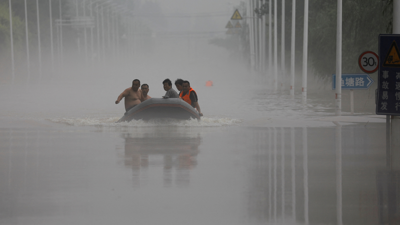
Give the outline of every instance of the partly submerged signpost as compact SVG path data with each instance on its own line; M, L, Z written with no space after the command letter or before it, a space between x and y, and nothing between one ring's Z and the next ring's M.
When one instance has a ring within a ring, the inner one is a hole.
M387 157L386 161L387 165L390 165L391 149L392 145L391 138L398 138L395 131L397 130L396 123L392 124L391 116L400 116L400 57L398 45L400 42L400 34L381 34L379 37L379 55L380 59L379 61L378 84L376 95L376 114L381 115L386 115L386 153ZM399 24L395 20L396 24L394 26L398 29Z
M368 74L342 74L341 88L344 89L368 89L374 81L373 80ZM336 75L334 74L333 73L332 78L333 79L332 86L333 90L337 89L336 88Z
M379 35L379 48L380 64L379 68L378 81L376 108L376 114L381 115L391 115L400 116L400 56L398 46L400 43L400 35Z
M358 62L360 69L369 74L373 73L377 71L379 66L379 58L377 54L371 51L366 51L360 55Z
M374 81L373 80L368 74L342 74L341 87L343 89L350 89L350 100L351 114L354 114L354 95L353 90L356 89L368 89ZM335 90L336 88L336 76L334 73L332 76L333 83L332 81L332 89Z

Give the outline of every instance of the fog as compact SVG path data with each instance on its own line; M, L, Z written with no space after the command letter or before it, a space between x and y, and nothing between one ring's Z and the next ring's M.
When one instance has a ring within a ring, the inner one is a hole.
M308 98L306 104L301 97L301 64L296 67L295 97L290 96L287 84L275 90L272 80L274 76L264 71L252 71L248 54L239 35L226 34L226 25L241 1L195 1L189 0L129 1L115 0L112 7L116 7L113 16L107 18L107 8L93 7L93 24L85 28L63 25L62 40L59 26L54 25L54 52L51 51L47 28L42 35L41 68L38 53L37 37L32 31L29 66L24 48L16 48L14 75L11 69L10 59L2 55L7 69L1 72L0 97L0 224L10 225L55 224L250 224L383 224L395 221L400 207L393 191L398 189L398 175L399 155L395 152L389 158L385 151L385 117L374 114L374 87L356 93L355 115L350 114L348 92L343 92L343 116L334 116L334 93L330 82L310 66L308 84ZM160 99L165 93L162 82L165 78L188 80L197 93L203 116L199 121L194 119L182 121L170 119L115 123L126 113L123 102L115 104L118 95L136 79L149 85L149 96ZM91 13L82 9L84 1L65 1L64 18ZM387 168L388 160L393 164L392 171ZM206 87L206 82L212 80L214 86ZM41 1L41 7L45 8L46 2ZM54 14L58 6L54 1Z

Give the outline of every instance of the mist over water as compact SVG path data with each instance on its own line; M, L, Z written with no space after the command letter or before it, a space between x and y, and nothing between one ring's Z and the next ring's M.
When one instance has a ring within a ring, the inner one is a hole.
M34 80L28 84L23 82L10 85L3 85L0 98L4 107L0 116L9 116L17 118L38 119L72 125L112 125L124 114L124 106L123 102L117 105L113 104L119 94L126 88L130 87L133 79L139 79L143 83L149 84L149 95L153 97L162 97L165 92L162 87L162 80L169 78L174 82L178 77L189 81L198 94L200 105L205 116L199 123L205 126L215 126L235 124L248 120L269 116L270 117L292 118L301 117L315 110L322 111L329 111L328 105L320 101L315 105L311 105L312 109L302 106L299 100L291 100L289 96L281 92L274 92L268 83L258 75L252 75L241 57L235 53L209 44L207 39L200 39L191 43L191 49L187 50L187 43L183 43L178 40L155 40L157 47L153 52L139 52L129 64L121 62L111 63L107 65L95 65L94 71L91 65L70 66L66 65L63 69L51 75L50 79ZM213 81L213 87L206 87L205 83L209 80ZM130 125L136 126L141 123L134 122Z
M225 26L230 16L233 2L193 1L158 1L168 22L157 24L157 17L146 21L148 14L143 13L141 21L152 28L150 36L142 30L136 37L134 52L119 49L123 54L112 57L112 50L107 60L101 62L86 60L82 50L77 54L76 43L66 46L63 65L56 62L53 73L47 62L42 76L32 71L29 81L26 74L17 74L14 84L8 78L0 86L0 225L103 224L239 224L379 224L383 215L391 216L387 201L394 207L386 191L395 177L385 170L384 118L373 114L372 90L365 91L363 98L358 98L356 115L352 116L345 110L342 117L335 117L333 93L330 82L310 73L307 104L303 104L300 91L301 71L296 71L295 97L291 98L288 87L272 88L273 75L250 72L248 59L237 50L231 50L208 43L211 38L225 38ZM197 93L203 117L184 121L170 119L134 120L128 122L116 123L125 113L124 103L115 104L118 95L136 79L149 85L149 96L159 98L165 94L162 81L167 78L188 80ZM210 88L204 84L210 80L214 83Z

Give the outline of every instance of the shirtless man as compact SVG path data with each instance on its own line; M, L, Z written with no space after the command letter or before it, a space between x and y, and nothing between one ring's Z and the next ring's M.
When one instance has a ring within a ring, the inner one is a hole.
M140 85L140 81L138 79L134 79L132 83L132 87L126 89L120 94L115 102L115 104L117 104L123 99L121 98L125 98L125 106L126 112L128 111L137 105L141 103L141 99L143 99L142 90L139 89Z
M149 85L147 84L142 84L141 86L142 94L142 98L143 96L142 101L142 102L146 100L151 98L151 96L147 95L149 91Z

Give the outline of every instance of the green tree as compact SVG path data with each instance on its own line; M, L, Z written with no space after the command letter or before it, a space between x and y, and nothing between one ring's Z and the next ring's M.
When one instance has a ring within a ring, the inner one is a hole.
M384 10L385 5L382 1L366 0L348 0L343 2L343 23L342 27L343 31L342 42L342 67L344 73L355 73L360 72L358 65L358 58L361 53L368 50L374 51L378 51L378 35L386 32L387 26L391 20L391 16L380 13ZM329 75L335 72L336 52L336 32L337 0L327 0L323 1L315 0L310 0L309 28L309 63L321 74Z
M368 50L377 52L378 48L378 35L384 33L391 32L392 26L393 0L375 1L377 0L348 0L343 2L342 49L342 68L344 73L354 73L361 72L357 63L359 55L363 52ZM308 49L309 53L308 64L321 76L329 76L335 72L336 60L336 36L337 14L337 0L310 0L309 5L309 14ZM304 1L297 1L296 6L296 61L297 67L301 67L302 58L304 9ZM291 22L291 8L292 1L286 1L285 35L286 63L287 68L290 64ZM254 9L255 13L260 16L268 14L269 8L269 2L267 2L259 8ZM278 12L281 13L281 5L278 3ZM281 27L278 26L278 34L279 36ZM280 45L281 40L278 36L278 44ZM279 16L278 23L281 23Z
M7 68L6 65L9 65L11 61L11 49L10 45L11 41L10 36L10 21L9 6L2 3L0 3L0 53L1 51L0 60L1 65L2 63L2 68ZM14 52L18 52L22 50L24 37L25 33L24 28L24 22L17 16L13 15L12 19L13 25L13 30ZM16 54L16 59L18 56Z

